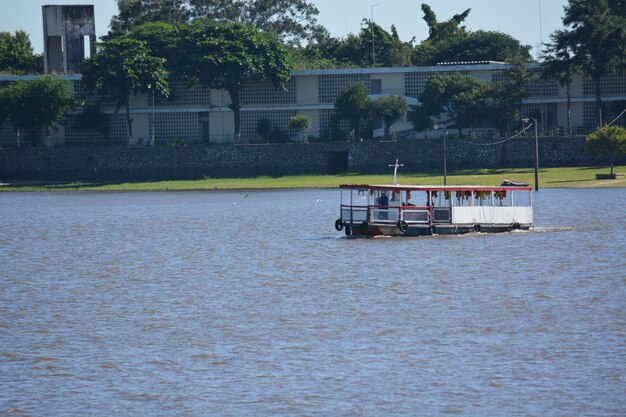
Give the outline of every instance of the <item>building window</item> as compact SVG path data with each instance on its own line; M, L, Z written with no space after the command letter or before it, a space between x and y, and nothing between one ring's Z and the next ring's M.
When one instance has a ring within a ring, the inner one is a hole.
M245 81L241 90L241 105L283 104L292 104L296 103L296 89L295 78L291 77L287 82L285 86L285 90L280 90L275 87L274 84L266 80L259 81L249 80Z
M616 73L611 73L600 78L600 87L602 95L621 95L626 94L626 75L620 75ZM595 94L595 85L593 79L586 77L583 80L583 95L594 96Z
M319 80L319 99L320 103L334 103L340 94L348 84L355 83L361 83L367 87L370 85L370 74L340 74L338 75L320 75Z
M406 96L411 97L418 98L423 90L428 79L434 75L439 74L457 74L466 75L470 74L466 71L450 71L440 72L428 71L426 72L419 72L405 73L405 86Z
M374 79L370 80L370 94L382 94L382 80L380 79Z

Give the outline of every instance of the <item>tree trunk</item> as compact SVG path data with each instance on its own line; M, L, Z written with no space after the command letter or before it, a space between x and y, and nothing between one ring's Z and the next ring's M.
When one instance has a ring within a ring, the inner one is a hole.
M609 156L610 160L610 174L613 175L614 173L614 159L615 159L614 155L611 155Z
M570 82L566 84L567 105L567 113L568 133L571 135L573 132L572 124L571 107L571 82Z
M601 89L601 76L594 76L593 80L595 85L595 101L596 123L598 128L602 128L603 126L602 110Z
M359 139L360 137L360 118L358 119L349 119L351 132L350 131L349 140L352 141L356 141L358 137Z
M130 116L129 98L127 96L125 105L126 107L126 116L128 128L128 134L129 138L132 137L132 120Z
M237 138L240 134L240 90L239 86L230 86L226 87L231 99L231 108L233 112L234 120L234 133Z

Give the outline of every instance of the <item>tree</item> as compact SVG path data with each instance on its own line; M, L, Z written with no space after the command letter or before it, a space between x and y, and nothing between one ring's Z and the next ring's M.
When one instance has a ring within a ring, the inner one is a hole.
M18 145L20 145L20 133L45 128L47 135L64 116L66 112L81 105L79 101L74 98L68 82L47 76L42 78L29 81L18 81L12 84L2 92L2 99L5 109L5 117L9 119L16 128Z
M599 127L603 127L601 79L604 75L626 64L626 7L623 0L570 0L565 9L565 14L562 20L565 27L562 34L563 42L573 53L576 64L580 66L582 72L591 78L594 83L596 103L596 122Z
M371 102L371 110L372 116L382 118L384 123L384 134L385 138L388 138L391 126L398 121L403 119L407 115L408 105L406 99L400 96L388 96L386 97L379 97Z
M369 105L368 91L366 87L359 83L349 83L342 91L335 102L335 107L340 118L349 120L351 129L355 134L356 139L360 137L360 125L362 120L367 116Z
M269 142L270 136L270 135L272 128L271 123L269 119L262 119L258 121L256 129L257 132L265 142Z
M358 42L352 42L352 45L357 46L351 51L354 58L353 62L360 66L371 66L373 65L386 67L403 66L410 66L411 62L412 44L413 40L406 42L400 40L396 26L392 25L390 34L380 26L371 21L364 19L363 22L365 25L361 30L358 37ZM350 49L350 39L346 43L346 49Z
M589 151L593 156L605 156L609 158L610 164L610 174L614 175L614 163L615 159L626 154L626 128L615 126L606 126L589 135L588 135L586 139Z
M317 23L316 17L319 13L318 9L309 0L189 0L189 7L193 16L230 23L241 23L254 26L263 31L277 33L282 42L295 46L304 41L310 41L325 29Z
M43 58L41 54L34 54L32 45L29 36L25 31L17 30L13 36L10 32L0 32L0 71L3 71L15 74L34 73L43 73Z
M556 31L550 35L551 42L547 44L544 62L542 66L542 77L545 79L551 79L557 82L561 87L565 87L567 99L567 115L568 133L572 134L571 97L571 87L573 75L577 72L577 66L571 50L564 41L565 35L563 31Z
M465 34L465 27L460 25L467 17L472 9L467 9L463 12L455 15L446 22L438 22L436 15L427 4L423 3L421 7L424 14L423 18L429 27L429 36L428 40L432 42L448 41L454 38Z
M1 128L8 117L9 105L8 100L8 96L6 93L7 88L0 88L0 128Z
M421 64L433 65L439 62L449 62L476 61L485 60L509 62L517 57L523 61L531 61L530 46L521 44L518 40L507 34L494 31L476 31L456 38L450 41L438 44L433 53L431 60Z
M392 25L390 33L380 26L363 18L361 31L357 34L350 33L344 38L333 38L326 32L321 33L305 46L296 48L293 52L301 68L368 67L373 65L389 67L398 66L410 66L414 39L407 42L400 40L396 27Z
M298 114L291 117L289 124L289 128L294 130L300 135L305 131L309 130L312 125L312 121L310 116L302 114Z
M152 22L163 22L171 24L185 23L189 20L190 12L186 6L187 0L117 0L117 4L119 13L111 18L110 29L108 39L127 34L133 28L142 24Z
M164 22L172 24L188 23L192 17L229 23L245 24L257 27L261 31L277 33L281 41L295 46L304 41L310 41L325 29L317 23L316 17L319 13L318 9L308 0L117 0L119 14L113 17L111 21L109 36L113 37L127 34L133 27L149 22Z
M274 34L264 33L253 27L239 24L218 23L204 19L199 19L186 26L181 27L173 51L172 67L175 73L188 78L192 83L198 83L206 88L226 89L229 94L234 115L235 135L240 134L240 94L244 81L250 79L257 80L269 80L278 88L283 88L290 75L291 66L287 50L282 46Z
M446 114L449 119L454 121L458 128L467 127L474 128L479 123L487 118L490 99L490 87L487 83L470 76L455 74L437 74L428 79L422 92L419 97L421 104L415 120L422 124L421 120L424 115L431 117L437 117L442 113Z
M496 83L492 88L492 101L491 105L492 111L491 115L499 121L501 131L503 126L506 126L506 132L508 136L511 129L511 122L519 122L521 117L523 100L530 97L529 86L534 80L533 74L529 71L521 57L517 57L510 64L509 68L504 73L504 81Z
M407 114L407 118L412 124L415 130L420 131L424 131L433 127L433 120L428 114L426 110L423 106L411 106Z
M162 58L169 60L170 56L170 51L174 45L176 33L176 27L171 24L163 22L149 22L134 27L129 31L128 36L129 38L145 42L151 56Z
M113 101L117 112L121 106L125 106L129 137L132 136L132 120L130 116L129 100L131 93L137 94L141 93L146 94L152 92L165 96L169 95L169 88L166 80L164 67L165 59L151 56L145 42L125 37L121 37L106 41L97 45L97 54L81 63L82 85L89 92L98 94L101 99Z

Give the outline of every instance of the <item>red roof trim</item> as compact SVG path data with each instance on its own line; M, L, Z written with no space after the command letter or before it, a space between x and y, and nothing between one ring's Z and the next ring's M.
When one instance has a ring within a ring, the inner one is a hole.
M347 189L360 190L364 189L373 190L416 191L422 191L426 192L431 191L531 191L533 188L529 186L442 186L426 185L422 186L408 185L369 185L363 184L359 185L355 184L343 184L339 186L342 189Z

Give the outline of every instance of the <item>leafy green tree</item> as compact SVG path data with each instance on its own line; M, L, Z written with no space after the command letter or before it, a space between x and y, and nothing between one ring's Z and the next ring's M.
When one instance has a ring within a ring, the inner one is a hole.
M461 24L470 13L470 8L454 16L446 22L439 22L435 14L427 4L422 4L422 9L424 13L424 19L429 27L429 37L414 48L412 55L412 65L435 65L440 62L451 62L488 60L509 62L517 56L526 61L531 61L530 46L524 45L514 38L506 34L494 31L484 31L468 32Z
M67 111L79 107L82 103L75 99L70 88L69 82L48 76L28 81L18 81L12 84L2 92L2 100L5 110L5 117L9 119L16 128L19 147L20 144L20 133L25 132L32 132L42 128L46 129L46 134L60 122Z
M319 12L312 1L304 0L189 0L189 8L193 16L213 20L232 23L240 23L256 27L263 31L277 33L282 42L295 46L303 42L312 40L325 29L317 23L317 16Z
M0 32L0 71L7 72L14 74L35 73L43 73L43 58L41 54L34 54L32 45L29 36L25 31L17 30L13 36L10 32Z
M99 106L95 105L90 105L83 107L82 111L77 116L76 125L75 125L78 130L87 131L91 130L99 133L104 136L105 140L108 140L109 126L109 119L108 115L102 112Z
M562 20L565 27L562 35L564 44L572 51L576 64L580 66L582 72L592 79L595 87L596 109L596 122L599 127L603 127L601 79L604 75L609 73L626 64L626 7L623 0L569 0Z
M351 129L355 134L356 139L360 137L360 125L362 120L368 116L369 106L370 101L368 97L368 91L366 87L359 83L350 83L341 92L335 102L335 108L339 117L349 120Z
M439 62L448 62L471 61L487 60L509 62L517 57L526 62L531 61L530 46L521 44L518 40L506 34L493 31L476 31L456 38L448 42L441 42L436 46L431 54L429 61L420 63L423 65L434 65Z
M614 174L614 162L616 158L626 155L626 128L615 126L606 126L589 135L588 135L586 139L589 151L593 156L605 156L609 158L610 164L610 174Z
M257 132L265 142L269 142L271 130L272 130L272 126L270 120L268 119L262 119L258 121L256 129Z
M407 114L407 118L412 124L415 130L420 131L424 131L430 129L434 126L433 120L430 116L427 111L424 107L420 105L421 106L410 106L409 110Z
M130 95L140 93L147 94L153 91L160 95L167 96L169 92L164 69L165 59L151 56L145 42L125 37L120 37L111 40L105 41L97 45L97 53L81 63L82 85L88 92L97 93L101 99L110 100L116 105L116 111L125 106L129 137L132 136L132 122L129 103Z
M0 128L1 128L8 117L9 104L8 101L8 96L6 93L6 89L2 88L0 88Z
M388 139L391 126L398 121L402 120L406 116L408 109L408 105L406 100L403 96L393 96L379 97L371 101L370 105L372 117L382 118L384 123L384 137Z
M448 41L454 38L465 35L466 31L464 26L460 25L467 17L472 9L467 9L463 12L455 15L447 21L443 22L438 22L436 15L429 5L422 3L421 8L424 14L423 18L429 27L429 41L434 42Z
M511 130L512 123L518 123L521 117L523 100L530 97L529 85L536 79L525 65L525 63L521 57L517 57L510 63L510 67L504 73L504 81L496 83L492 88L491 114L498 122L500 126L500 130L506 129L507 137Z
M551 42L547 44L542 69L542 78L556 81L562 87L566 88L567 104L567 117L568 133L572 134L571 97L571 87L573 76L578 70L571 50L564 41L565 33L559 30L550 35Z
M283 88L290 76L291 65L288 52L280 43L274 34L264 33L253 27L239 24L218 23L204 19L199 19L180 29L173 52L172 66L175 73L188 78L193 83L197 83L208 88L223 88L228 91L234 116L235 134L240 135L240 95L245 79L268 80L278 88Z
M231 23L244 24L257 27L261 31L277 33L281 41L295 46L305 41L310 41L325 30L317 21L318 10L309 0L117 0L119 13L111 19L109 37L113 37L127 34L133 27L150 22L164 22L172 24L188 23L191 18L196 18Z
M127 34L133 28L142 24L152 22L163 22L171 24L187 23L191 14L186 6L187 0L117 0L117 4L119 13L113 16L110 23L109 39Z
M490 100L490 85L473 77L455 73L453 74L437 74L428 79L419 98L421 103L419 116L437 117L443 113L447 113L447 117L455 122L459 130L463 127L474 127L487 118Z
M298 114L291 117L289 124L289 128L295 130L299 136L304 132L311 129L312 123L311 117L307 115L302 114Z
M392 25L390 34L380 26L368 20L364 20L365 25L360 32L358 37L358 41L352 44L357 47L352 49L353 62L361 66L371 66L373 65L386 67L403 66L411 66L411 61L412 45L413 39L409 42L404 42L400 40L396 26ZM349 40L346 46L349 50Z
M174 45L176 34L176 26L165 22L148 22L134 27L129 31L128 36L129 38L145 42L150 52L150 55L169 60L170 56L170 51Z
M362 22L363 27L358 34L349 33L345 38L333 38L326 31L306 45L294 49L293 53L296 58L299 67L304 68L367 67L371 67L375 62L376 66L392 67L397 66L410 66L414 39L407 42L400 40L396 27L391 26L391 32L387 32L380 26L364 18Z

